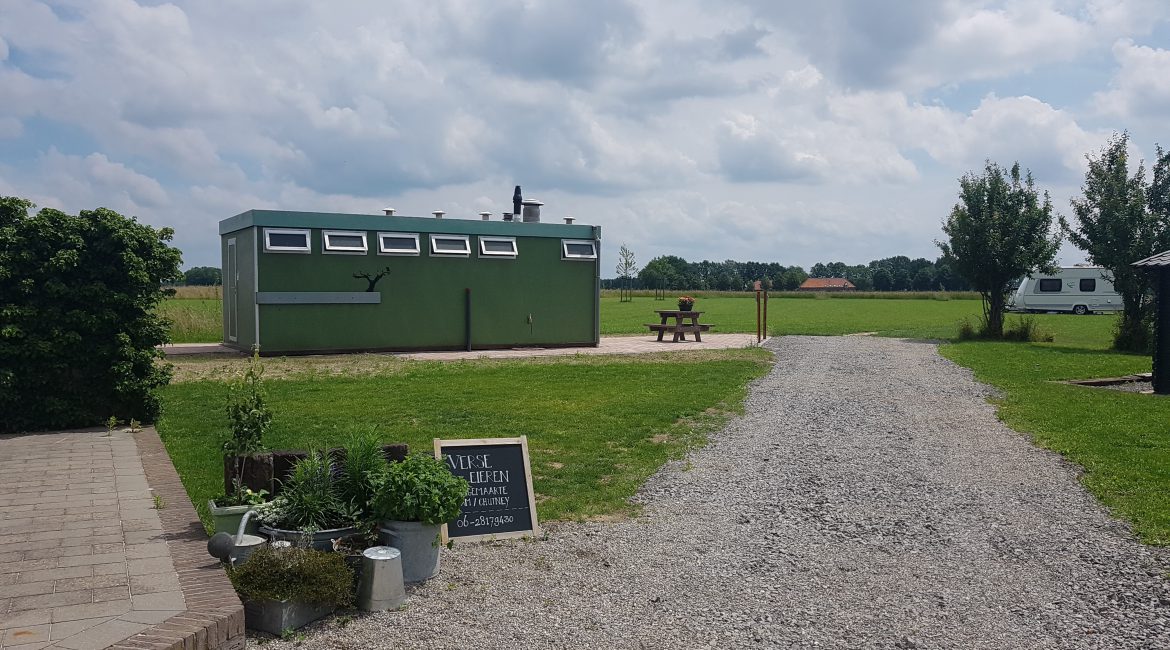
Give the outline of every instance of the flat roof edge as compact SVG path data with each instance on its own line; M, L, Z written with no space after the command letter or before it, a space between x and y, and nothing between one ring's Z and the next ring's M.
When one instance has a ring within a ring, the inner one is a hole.
M249 210L219 222L219 233L223 235L255 226L377 231L518 236L594 239L595 227L587 224L562 224L545 222L531 223L463 219L355 214L265 210Z

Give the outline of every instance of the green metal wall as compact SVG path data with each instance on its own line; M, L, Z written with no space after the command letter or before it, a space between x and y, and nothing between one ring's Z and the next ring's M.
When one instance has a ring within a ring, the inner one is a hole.
M239 240L241 302L240 323L236 346L246 349L254 341L251 330L244 336L244 315L258 309L261 351L265 354L352 350L462 349L466 346L466 290L470 288L472 348L527 346L597 345L600 259L587 261L561 259L561 239L593 239L597 231L588 225L526 224L351 215L313 215L309 213L264 213L257 221L269 227L312 227L312 254L263 252L261 224L222 234ZM381 304L254 304L254 292L365 292L367 281L352 275L359 272L375 274L388 266L391 272L376 285ZM370 251L364 255L323 253L322 229L366 230ZM420 256L377 255L376 232L419 232ZM428 232L470 235L471 257L430 257ZM476 233L517 237L517 258L479 258ZM256 282L250 282L251 268L243 263L245 238L249 243L248 262L256 249ZM242 225L237 217L221 223L221 231Z

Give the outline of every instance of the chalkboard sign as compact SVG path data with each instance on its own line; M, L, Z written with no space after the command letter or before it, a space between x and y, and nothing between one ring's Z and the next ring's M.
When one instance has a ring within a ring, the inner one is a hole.
M470 485L469 495L462 506L460 516L443 526L442 539L445 544L450 538L471 541L533 536L539 534L526 436L515 438L447 440L434 439L435 455L444 461L453 474L467 479Z

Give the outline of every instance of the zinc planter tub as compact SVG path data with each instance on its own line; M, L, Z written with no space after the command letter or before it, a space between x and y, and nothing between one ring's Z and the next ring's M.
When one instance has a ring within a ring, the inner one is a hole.
M264 632L280 637L287 630L294 630L326 616L335 611L333 606L295 601L282 601L265 600L261 601L244 601L245 623L247 628Z
M379 530L379 543L400 550L401 556L403 581L408 584L421 583L437 575L440 567L440 554L441 546L439 538L440 526L414 521L383 521Z
M350 527L322 530L311 533L305 531L295 530L276 529L261 525L259 529L260 534L269 536L272 541L287 541L296 546L308 546L317 550L334 551L333 540L343 539L357 533L358 529L354 527Z
M209 500L208 505L213 521L213 533L224 532L236 535L242 516L255 506L250 505L230 506L217 506L213 500ZM259 521L251 519L244 532L255 536L259 527Z

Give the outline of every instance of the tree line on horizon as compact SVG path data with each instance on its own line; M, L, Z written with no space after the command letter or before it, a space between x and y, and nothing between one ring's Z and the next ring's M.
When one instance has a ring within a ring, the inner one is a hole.
M602 289L647 289L745 291L751 289L755 281L760 280L770 289L780 291L794 291L808 278L845 278L861 291L966 291L971 288L956 271L952 259L942 256L933 261L923 258L912 259L903 255L873 260L867 264L849 265L842 262L818 262L807 270L800 266L786 266L777 262L739 261L734 260L690 262L678 256L667 255L654 258L635 274L636 265L619 263L618 277L602 280Z

